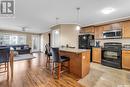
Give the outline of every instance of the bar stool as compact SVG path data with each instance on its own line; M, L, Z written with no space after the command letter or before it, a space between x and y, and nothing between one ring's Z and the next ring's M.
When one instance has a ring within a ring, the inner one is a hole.
M58 79L60 79L61 74L63 71L62 72L62 67L68 68L68 71L70 71L70 58L65 56L59 56L59 48L53 48L51 49L53 61L52 70L52 75L54 78L54 72L57 68L58 70ZM68 62L68 67L64 66L63 62L64 63L67 62ZM53 66L56 64L58 64L58 66Z
M0 73L3 73L7 72L7 80L9 80L9 61L10 49L8 48L0 48Z
M50 66L51 60L50 56L52 56L52 55L50 51L50 48L48 44L45 45L46 50L45 53L47 57L46 62L46 69L48 67L48 63Z

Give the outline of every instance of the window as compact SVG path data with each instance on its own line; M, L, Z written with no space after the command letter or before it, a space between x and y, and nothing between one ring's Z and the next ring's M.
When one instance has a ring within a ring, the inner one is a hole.
M0 33L0 45L19 45L26 44L26 35L18 34L4 33Z

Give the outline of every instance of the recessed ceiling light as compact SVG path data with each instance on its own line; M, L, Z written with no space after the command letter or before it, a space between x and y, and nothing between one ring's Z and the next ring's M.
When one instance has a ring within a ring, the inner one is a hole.
M104 8L101 12L104 14L109 14L115 11L115 9L113 8L108 7L110 8Z

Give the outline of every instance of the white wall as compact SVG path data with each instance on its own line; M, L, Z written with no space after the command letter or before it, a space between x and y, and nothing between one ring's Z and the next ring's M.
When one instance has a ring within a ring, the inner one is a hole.
M69 46L70 46L78 48L78 31L76 29L76 25L74 24L64 24L66 25L61 25L60 34L60 45L62 45L66 46L67 43Z
M51 28L52 29L51 33L52 32L57 29L59 29L59 33L60 35L59 40L60 44L58 45L62 46L63 44L65 47L67 43L69 46L70 46L78 48L78 32L80 32L76 30L76 24L60 24L62 25L57 25ZM51 40L52 41L51 43L53 46L53 42L55 41ZM52 37L53 39L53 36Z

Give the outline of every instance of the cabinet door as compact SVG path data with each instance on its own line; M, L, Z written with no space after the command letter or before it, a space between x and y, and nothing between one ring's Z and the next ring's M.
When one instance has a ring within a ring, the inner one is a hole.
M86 76L89 72L90 68L90 51L86 51L88 52L83 52L81 57L82 59L82 67L81 65L82 69L82 77Z
M122 51L122 68L129 69L130 69L130 51Z
M115 28L115 30L123 28L122 27L122 23L120 22L116 23L115 23L104 25L104 31L114 30Z
M89 27L85 29L85 32L90 33L94 33L94 27Z
M85 29L83 28L81 28L80 33L85 33Z
M87 28L82 28L80 32L83 33L94 33L94 27L85 27Z
M102 26L97 26L99 27L95 27L95 39L102 39L103 37L103 33L104 27Z
M101 63L101 48L93 48L92 51L92 61L94 62Z
M110 25L106 25L102 26L104 27L103 31L107 31L111 30L111 25L109 24Z
M123 24L122 28L122 32L123 38L130 38L130 21L127 21L122 23Z

